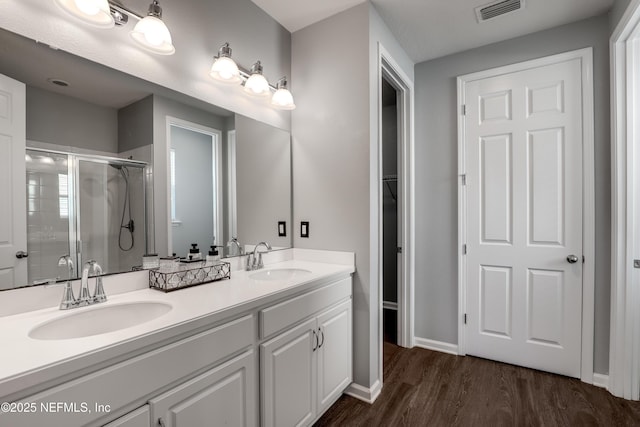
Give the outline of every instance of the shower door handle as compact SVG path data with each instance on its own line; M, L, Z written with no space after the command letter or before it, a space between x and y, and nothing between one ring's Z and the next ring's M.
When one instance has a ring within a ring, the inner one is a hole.
M20 251L16 252L16 258L20 259L29 257L28 256L28 253L25 251Z

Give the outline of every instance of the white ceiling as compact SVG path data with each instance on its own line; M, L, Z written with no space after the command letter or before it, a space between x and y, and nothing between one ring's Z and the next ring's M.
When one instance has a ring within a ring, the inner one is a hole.
M612 5L615 0L526 0L524 9L481 23L477 22L474 8L493 2L489 0L371 0L375 7L393 34L412 60L416 63L489 44L505 40L605 13ZM252 0L292 33L367 0Z

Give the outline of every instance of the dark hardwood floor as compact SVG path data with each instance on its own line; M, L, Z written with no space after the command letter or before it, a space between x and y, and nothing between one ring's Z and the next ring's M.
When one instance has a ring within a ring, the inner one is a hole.
M384 347L384 384L380 397L370 405L344 394L314 426L546 426L640 426L640 403L617 398L604 389L583 383L579 380L468 356L462 357L416 348L408 350L385 342Z

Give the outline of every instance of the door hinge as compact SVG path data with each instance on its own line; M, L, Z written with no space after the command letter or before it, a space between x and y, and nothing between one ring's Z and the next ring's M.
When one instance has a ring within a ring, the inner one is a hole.
M464 103L461 107L461 112L464 117L466 114L466 106Z
M586 260L585 256L583 254L582 259L582 263L584 264Z
M467 315L465 312L464 317L464 323L466 326L467 322Z
M466 174L462 174L461 177L461 184L464 186L466 186Z
M634 268L640 269L640 259L636 259L633 264L634 266Z
M396 250L398 254L401 254L402 252L402 247L397 247Z
M462 249L463 256L464 255L468 254L467 253L467 244L463 244Z

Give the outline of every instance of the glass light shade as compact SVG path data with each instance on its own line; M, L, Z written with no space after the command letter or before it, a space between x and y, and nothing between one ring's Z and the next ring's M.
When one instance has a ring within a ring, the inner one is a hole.
M114 25L114 20L111 15L108 0L55 0L55 3L65 11L74 17L81 20L85 23L100 28L112 28Z
M240 83L242 79L241 79L238 67L233 59L226 57L218 57L214 62L211 68L210 75L213 78L218 81L230 84L236 84Z
M146 16L137 23L130 35L140 46L147 50L157 54L166 55L172 55L175 51L172 41L171 35L168 29L162 20L153 16Z
M245 92L253 96L267 96L270 94L270 90L269 85L266 79L263 75L258 73L253 73L245 83L244 88Z
M271 103L276 108L284 110L292 110L296 108L292 95L288 89L284 88L279 88L274 94L272 98Z

